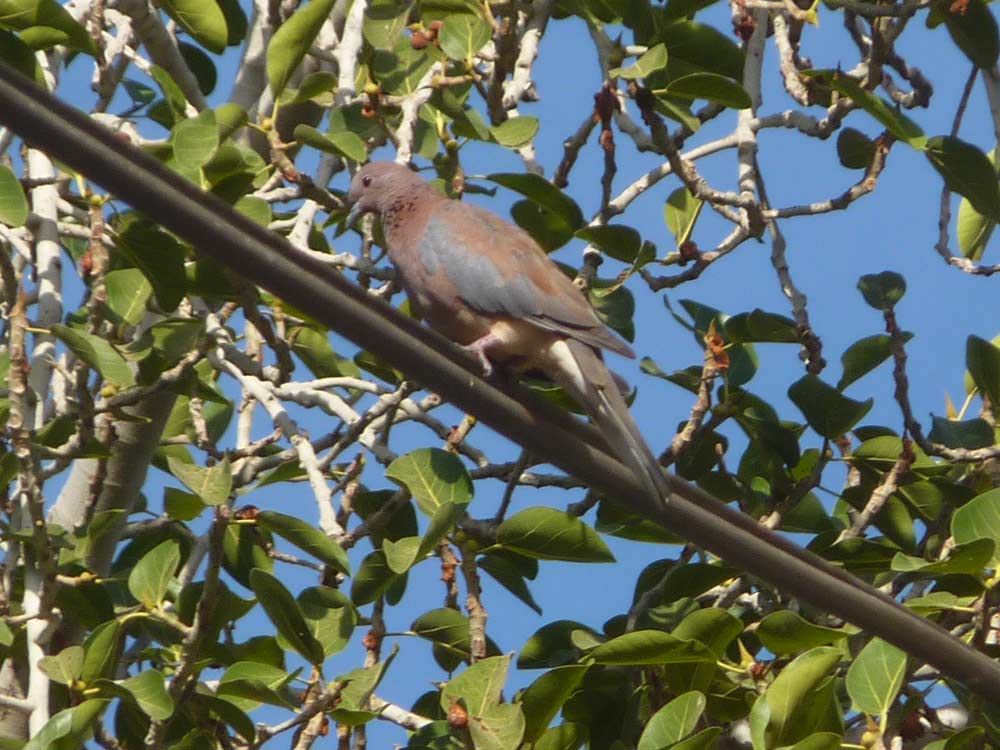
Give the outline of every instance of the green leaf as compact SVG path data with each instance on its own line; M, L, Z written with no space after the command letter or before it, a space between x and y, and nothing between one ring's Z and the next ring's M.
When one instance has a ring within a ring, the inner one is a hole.
M605 255L627 263L634 263L642 247L642 241L640 233L631 227L620 225L606 225L604 226L587 226L575 232L575 236L590 243Z
M984 152L977 147L954 136L938 136L928 140L925 152L926 157L943 178L948 189L965 197L979 213L995 221L1000 219L1000 183L997 179L995 168Z
M298 602L314 635L323 646L327 658L341 651L347 646L357 622L357 614L349 598L341 591L325 586L315 586L304 589L298 596Z
M499 125L490 127L490 133L497 143L510 149L518 149L528 145L535 137L539 129L539 121L536 117L522 115L517 117L510 117Z
M229 34L226 17L216 0L163 0L160 4L164 11L195 39L209 50L220 55L227 45Z
M549 507L533 507L520 512L501 523L497 530L497 544L526 556L540 559L563 560L573 562L614 562L614 556L600 537L593 529L574 515Z
M446 683L441 690L440 703L443 710L447 711L452 703L462 701L470 714L478 717L491 707L500 703L511 660L511 655L502 655L481 660L472 665Z
M842 639L848 636L847 631L816 625L807 621L798 614L789 610L781 610L770 614L760 621L755 633L765 647L777 656L781 656L791 654Z
M597 633L587 626L575 621L559 620L547 624L535 632L525 643L519 655L517 665L519 669L534 669L561 666L578 660L579 650L575 644L581 633L591 639L599 637Z
M142 557L133 567L128 577L128 589L133 596L148 609L156 608L162 601L181 559L179 543L175 540L171 539L156 546Z
M27 200L20 183L16 176L8 167L0 165L0 222L13 227L23 226L26 221L29 211Z
M135 377L124 357L106 340L98 336L73 329L61 324L53 324L50 328L51 333L65 343L70 350L85 363L100 373L105 380L122 388L127 388L135 385Z
M132 264L140 269L152 286L158 303L164 312L173 312L186 292L186 278L184 266L185 255L184 251L175 238L147 221L137 219L133 214L131 220L120 230L117 240L117 248L123 252Z
M70 708L60 711L51 717L31 738L21 750L75 750L83 746L92 735L94 723L110 702L104 699L90 699ZM1 13L4 6L0 6Z
M1000 488L981 493L954 512L951 522L951 532L956 544L960 545L981 539L1000 540ZM1000 556L995 553L993 559L994 563L1000 561Z
M430 517L443 505L467 503L472 497L473 491L471 479L460 459L452 453L437 448L426 448L413 451L394 460L386 470L386 477L407 488L416 500L419 508Z
M524 718L519 705L507 703L491 706L471 721L469 727L470 733L474 747L478 750L516 750L520 745L524 730Z
M349 131L337 132L331 131L327 136L309 125L299 124L294 128L294 138L298 141L324 152L346 157L357 162L364 162L367 157L367 152L364 142L355 134Z
M390 569L384 552L380 549L373 552L364 558L351 583L351 599L354 604L359 606L373 601L384 592L397 578L396 574Z
M692 736L686 739L672 745L669 750L709 750L716 747L716 738L723 731L721 727L709 727L696 733Z
M308 4L300 7L275 33L268 44L266 56L266 64L267 76L272 93L276 98L280 95L307 52L333 8L335 0L311 0Z
M680 20L669 23L660 29L658 36L666 45L670 56L667 72L672 77L706 71L719 74L735 80L742 78L744 63L744 53L727 35L710 25L688 20Z
M855 710L874 716L879 716L888 711L892 705L902 685L905 674L907 656L905 652L879 638L873 638L853 661L848 669L846 677L846 689Z
M996 65L1000 51L1000 37L996 21L987 3L982 0L970 0L954 7L952 3L942 0L934 4L934 12L942 18L954 42L977 67L989 69Z
M857 80L839 71L827 70L804 71L804 75L823 78L833 88L843 95L849 97L865 111L871 115L899 140L906 142L914 148L922 149L926 146L927 140L920 127L895 107L876 95L862 88Z
M841 165L849 169L867 169L872 163L875 153L875 142L863 133L853 128L844 128L839 131L837 142L837 152Z
M832 439L840 436L847 432L867 414L873 404L872 397L861 403L847 397L812 374L808 374L789 387L788 395L805 417L811 427L821 436Z
M892 558L891 569L897 572L918 573L924 576L952 574L980 575L989 566L995 555L996 545L994 540L982 538L952 547L946 559L929 561L922 558L898 553ZM912 606L912 600L906 603Z
M285 586L274 576L258 568L250 571L249 579L250 585L263 609L281 636L287 640L294 650L313 665L321 665L324 660L324 650L322 645L315 637L309 628L301 608Z
M56 655L45 656L40 659L38 663L39 668L53 681L60 684L70 686L81 676L85 653L83 647L78 645L73 645L65 648Z
M489 23L479 15L468 13L455 13L446 17L443 24L438 33L438 39L442 51L452 59L460 61L469 61L489 42L492 35Z
M207 108L197 116L183 120L174 127L171 137L174 157L182 172L191 171L196 172L211 160L219 145L219 131L214 112Z
M257 523L285 539L300 549L345 574L350 576L350 563L343 548L320 530L298 518L273 511L265 510L257 514Z
M700 642L692 640L684 640L658 630L639 630L619 636L596 647L588 655L595 663L614 666L632 666L662 664L677 664L707 662L713 662L717 659L710 649Z
M151 286L141 271L135 268L127 268L108 272L105 277L107 293L107 303L111 310L123 320L131 325L137 325L144 318L147 308L147 302L153 291Z
M483 556L477 562L479 569L489 575L506 589L538 614L542 614L541 608L536 601L526 583L522 574L510 560L504 555L491 553Z
M884 312L890 311L902 298L906 291L906 280L899 274L888 270L877 274L868 274L861 277L857 285L865 300L871 307Z
M179 41L178 48L185 63L195 77L199 88L203 95L208 96L214 91L218 78L218 74L215 65L210 57L199 47Z
M98 625L88 636L83 645L85 654L80 673L80 678L83 682L90 683L99 678L111 677L114 673L123 644L122 629L117 619L112 619Z
M837 384L837 390L843 390L856 381L876 368L891 356L891 338L886 334L877 334L857 340L841 355L843 373ZM903 336L905 343L913 338L911 333L905 332Z
M287 702L278 692L294 678L294 674L280 668L256 661L240 661L229 666L219 679L217 694L226 698L243 711L252 711L264 703L287 707Z
M528 686L521 695L520 703L525 719L524 739L530 743L542 735L568 699L578 687L589 667L585 665L568 665L553 669L544 673Z
M666 67L668 60L668 53L666 45L661 43L650 48L633 64L627 67L618 67L608 70L608 78L616 77L634 80L646 77L653 73Z
M400 539L395 541L387 539L383 541L382 546L387 566L393 573L400 574L407 572L418 560L421 556L421 537L415 536Z
M638 742L638 750L659 750L683 739L695 729L706 705L705 695L698 691L689 691L677 697L658 710L648 721Z
M47 87L44 73L35 56L35 51L16 35L0 28L0 59L42 87ZM0 209L0 216L4 215L2 209ZM4 203L0 199L0 204Z
M129 691L144 713L154 720L165 720L173 714L175 704L166 689L164 674L156 669L145 669L137 675L117 683L122 687Z
M402 32L406 27L412 4L391 1L370 3L366 8L363 29L363 36L373 49L392 49Z
M977 262L982 259L997 222L991 218L986 217L975 210L967 198L963 198L960 202L956 227L956 232L958 244L963 256Z
M471 646L471 641L468 618L453 609L447 608L441 608L432 610L421 615L411 624L410 629L418 636L441 646L450 652L457 653L468 657ZM487 654L491 656L500 653L495 644L487 637Z
M802 729L797 713L809 702L813 692L827 677L843 656L841 649L833 647L818 647L805 652L784 667L770 686L764 696L769 709L768 735L772 740L768 747L781 745L797 741L796 732Z
M664 217L668 228L674 236L677 249L690 239L696 222L700 214L703 204L702 200L693 196L687 188L683 186L671 192L664 206Z
M574 200L542 177L533 173L496 173L486 176L489 180L521 194L530 201L558 218L569 228L570 234L581 228L585 223L582 210Z
M726 319L723 325L723 329L726 339L732 342L787 343L797 343L799 339L798 334L798 328L794 320L778 314L766 312L760 309L756 309L751 312L734 315Z
M220 463L210 467L204 468L192 463L188 463L168 457L167 462L170 473L208 505L217 506L226 502L232 489L232 471L227 457Z
M943 444L951 448L961 448L973 450L990 446L994 444L995 440L994 428L983 419L979 418L967 420L954 420L932 416L932 428L928 435L928 439L932 442Z
M30 46L35 46L31 34L51 34L54 30L57 34L46 41L37 39L39 49L57 44L64 44L93 56L96 52L92 40L86 30L74 20L73 16L55 0L0 0L0 27L26 31L21 36L22 40Z
M578 750L586 740L587 734L586 726L579 723L567 722L546 730L534 743L534 750Z
M715 73L699 72L681 76L670 81L667 86L664 93L668 96L678 97L692 100L701 99L734 109L746 109L751 107L752 103L750 96L738 82L728 77Z
M976 336L969 336L966 345L966 363L968 371L977 389L989 400L992 405L1000 405L1000 348L988 341Z

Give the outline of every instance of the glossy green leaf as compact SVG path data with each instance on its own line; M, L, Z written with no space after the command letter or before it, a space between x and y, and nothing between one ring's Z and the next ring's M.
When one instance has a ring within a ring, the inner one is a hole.
M979 575L989 566L995 555L996 545L995 540L982 538L963 544L959 544L952 548L945 559L929 561L922 558L898 553L892 558L891 569L896 572L917 573L925 576L962 574Z
M300 549L345 574L350 576L350 564L346 553L342 547L316 527L296 517L269 510L258 512L257 524L282 537Z
M314 665L321 665L324 659L324 648L312 633L298 604L286 587L274 576L260 569L255 568L250 572L249 582L259 602L279 633L301 656Z
M977 336L969 336L966 343L966 365L969 373L976 387L993 405L1000 405L1000 348L988 341Z
M226 502L232 489L232 471L227 457L221 463L205 468L168 457L167 462L171 474L180 481L207 504L213 506L217 506Z
M53 324L50 328L51 333L61 340L73 353L88 365L97 371L110 383L122 388L126 388L135 385L135 377L124 357L106 339L60 324Z
M622 635L596 647L587 655L598 664L620 666L631 666L661 664L677 664L707 662L714 662L716 658L711 650L701 643L693 640L684 640L658 630L641 630Z
M841 355L843 373L837 384L837 390L843 390L876 368L892 356L891 347L891 338L886 334L877 334L857 340ZM913 338L911 333L903 332L904 342Z
M29 214L29 208L26 197L19 181L16 176L8 167L0 165L0 222L13 227L23 226Z
M760 309L756 309L748 313L742 313L731 316L724 321L723 328L726 339L732 342L778 343L797 343L799 339L797 326L794 320L778 314L766 312Z
M1000 540L1000 489L991 489L977 496L954 512L951 522L951 530L955 543L959 545L965 544L979 539ZM994 562L1000 560L1000 556L994 554Z
M116 247L123 252L132 264L140 269L152 286L160 307L165 312L173 312L186 292L187 283L184 266L185 252L174 237L147 221L138 219L133 216L124 228L120 229Z
M982 0L969 0L958 5L940 0L934 6L934 12L942 18L953 41L975 65L981 68L989 69L996 65L1000 48L1000 36L996 20L988 4Z
M614 562L614 556L600 537L593 529L574 515L548 507L536 507L526 509L503 521L497 529L497 544L504 548L538 559L563 560L573 562Z
M931 442L943 444L951 448L961 448L973 450L990 446L994 444L995 440L994 428L983 419L977 418L966 420L953 420L935 416L932 419L932 428L928 434L928 438Z
M667 46L661 43L650 48L638 58L635 63L629 66L613 68L608 71L608 76L612 78L617 77L632 80L644 78L655 72L666 67L668 60Z
M638 750L660 750L682 740L694 730L705 708L706 700L704 693L696 691L689 691L675 698L657 711L648 721L638 742Z
M658 38L664 42L669 52L667 71L673 77L699 72L711 72L736 80L741 79L744 65L744 53L733 41L731 36L723 33L711 25L689 20L677 20L665 25L659 30Z
M833 439L847 432L867 414L873 404L874 400L870 398L863 402L856 401L847 397L815 376L810 374L793 383L788 390L788 395L806 418L810 426L821 436Z
M914 148L922 149L926 146L927 140L919 126L895 107L876 95L861 87L857 80L839 71L824 70L806 71L805 75L821 77L833 88L845 96L849 97L865 111L872 116L899 140L906 142Z
M674 236L677 249L689 240L701 211L704 202L692 195L686 187L682 186L671 193L664 206L664 217L668 228Z
M568 699L578 687L589 667L585 665L568 665L553 669L544 673L528 686L521 695L520 703L525 719L524 739L530 742L542 735Z
M471 639L468 618L459 612L449 608L440 608L432 610L421 615L411 624L410 629L419 636L443 647L448 651L468 657L471 645ZM487 637L487 656L497 655L499 651L493 642Z
M88 684L99 678L109 678L113 676L120 655L124 640L121 626L118 620L112 619L98 625L86 638L83 645L85 654L80 673L80 679Z
M163 0L161 4L162 9L197 41L216 54L222 53L227 45L229 35L226 17L216 0Z
M195 117L183 120L176 125L171 135L174 157L182 171L197 171L211 160L219 144L219 131L214 112L207 108Z
M73 17L67 10L54 0L0 0L0 27L24 31L20 37L27 45L42 48L58 44L65 44L73 49L94 55L96 51L92 40L86 30ZM30 39L32 33L51 34L56 33L46 41Z
M746 109L751 107L752 103L750 96L740 84L731 78L716 73L702 72L697 72L681 76L670 81L665 90L665 95L693 100L703 100L734 109Z
M531 202L556 215L568 226L571 233L581 228L585 223L582 210L574 200L542 177L533 173L495 173L488 175L487 179L521 194Z
M181 559L179 543L175 540L171 539L156 546L142 557L134 566L128 576L128 589L135 598L148 609L153 609L162 602Z
M426 448L413 451L394 460L386 470L386 477L407 488L415 498L420 509L429 516L433 516L437 509L446 504L467 503L472 497L473 492L472 483L467 471L461 461L455 454L437 448Z
M850 127L840 129L837 140L837 152L840 163L848 169L867 169L872 163L875 153L875 142L863 133Z
M167 691L164 674L156 669L145 669L137 675L117 683L130 693L144 713L154 720L165 720L173 714L174 703Z
M781 656L791 654L834 642L846 637L850 634L843 630L816 625L805 620L797 613L790 610L781 610L770 614L760 621L755 633L765 647L776 655Z
M846 676L846 688L854 709L873 716L879 716L888 711L892 705L902 685L906 668L907 656L905 652L879 638L873 638L851 663Z
M42 657L38 663L39 668L54 682L64 685L71 685L81 676L85 653L83 647L78 645L73 645L65 648L57 654Z
M519 149L531 143L539 129L539 122L537 118L530 116L523 115L516 117L510 117L499 125L490 127L491 136L501 145L513 149Z
M938 136L928 140L925 154L932 165L942 176L948 189L965 197L979 213L995 221L1000 219L1000 183L997 179L995 168L984 152L974 145L952 136Z
M282 92L307 52L333 8L335 0L311 0L308 4L299 7L296 11L275 33L268 44L266 58L267 75L272 94L276 97Z
M884 271L877 274L866 274L859 279L857 286L865 300L871 307L884 312L892 310L905 294L906 290L906 281L900 274L889 271Z
M817 647L803 653L782 669L764 695L770 714L767 733L771 741L769 745L777 746L797 741L796 733L803 729L798 720L802 718L798 713L809 701L812 693L827 677L843 656L841 649L833 647ZM812 728L807 727L803 730L807 732Z
M306 124L300 124L295 127L294 136L296 140L324 152L346 157L358 162L366 161L367 153L364 142L355 134L349 131L337 132L331 132L325 135L316 129Z
M152 287L139 269L133 268L112 270L106 274L105 279L107 294L107 303L111 310L123 320L132 325L136 325L142 321L147 309L147 302L153 291Z
M106 699L90 699L55 714L37 731L23 747L22 750L74 750L83 746L93 734L93 725L109 703Z
M442 51L454 60L463 61L469 61L488 43L492 35L491 28L488 22L478 14L466 13L455 13L446 17L443 24L438 33L438 39Z
M608 225L604 226L587 226L575 232L575 236L590 243L605 255L627 263L632 263L639 254L642 244L641 236L638 231L630 227L622 225Z
M358 606L372 602L385 591L396 578L396 574L389 568L384 552L380 548L366 556L353 577L351 583L351 601Z

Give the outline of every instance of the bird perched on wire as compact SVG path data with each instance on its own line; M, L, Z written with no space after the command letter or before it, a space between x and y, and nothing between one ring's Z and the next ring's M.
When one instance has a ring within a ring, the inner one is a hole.
M444 196L407 167L393 162L372 162L361 167L351 182L349 224L366 212L380 216L387 250L413 307L431 327L477 356L487 376L497 364L518 372L539 369L556 382L584 408L618 458L634 471L648 491L664 499L669 495L663 471L634 422L616 381L603 362L602 349L634 358L634 351L604 325L585 296L525 231L485 209Z

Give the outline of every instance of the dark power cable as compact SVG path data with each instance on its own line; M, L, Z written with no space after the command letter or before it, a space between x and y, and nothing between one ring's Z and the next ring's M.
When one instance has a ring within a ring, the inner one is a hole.
M285 239L257 224L118 137L86 115L44 91L5 64L0 64L0 122L31 144L63 162L224 265L299 308L363 348L422 381L448 401L470 413L505 436L643 516L817 608L836 615L893 644L992 701L1000 704L1000 665L858 579L727 506L701 490L673 476L667 476L676 494L665 500L648 496L628 469L602 450L603 444L592 429L519 388L481 380L472 372L473 360L458 355L455 346L371 296L325 264L293 248Z

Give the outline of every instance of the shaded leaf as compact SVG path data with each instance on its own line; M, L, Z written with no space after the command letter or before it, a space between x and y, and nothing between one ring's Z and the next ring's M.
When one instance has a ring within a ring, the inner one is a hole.
M334 0L311 0L307 5L299 7L296 11L275 33L268 44L266 59L267 76L272 93L276 97L282 92L311 45L334 6Z
M740 84L731 78L716 73L699 72L681 76L670 81L665 90L665 95L694 100L701 99L735 109L746 109L751 107L752 103L750 96Z
M853 128L848 127L840 130L837 141L837 152L841 165L849 169L867 169L872 163L875 153L875 142L863 133Z
M776 655L780 656L794 653L842 639L849 635L846 631L813 624L802 618L799 614L789 610L781 610L768 615L760 621L755 633L765 647Z
M324 659L324 649L308 627L303 612L288 590L276 577L256 567L250 572L249 579L250 585L263 609L278 631L299 654L314 665L321 665Z
M872 397L861 403L847 397L815 376L808 374L789 387L788 396L804 415L812 428L821 436L833 439L847 432L867 414L873 403Z
M643 630L631 632L608 641L589 652L588 656L598 664L622 666L695 663L700 662L714 662L716 658L710 649L698 641L684 640L658 630Z
M954 136L938 136L928 140L925 154L932 165L941 174L948 189L965 197L979 213L995 221L1000 219L1000 187L993 164L981 149Z
M989 399L991 405L1000 405L1000 348L988 341L977 336L969 336L966 343L966 365L969 373L975 385L984 396Z
M50 327L51 333L65 343L72 352L88 365L100 373L103 378L114 385L125 388L135 385L135 376L125 359L112 344L102 337L81 331L57 323Z

